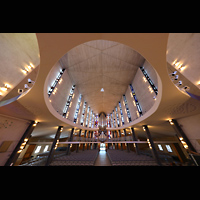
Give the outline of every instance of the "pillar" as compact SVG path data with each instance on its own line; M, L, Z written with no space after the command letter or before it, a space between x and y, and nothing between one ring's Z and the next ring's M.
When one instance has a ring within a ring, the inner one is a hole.
M92 142L93 135L93 131L91 131L91 140ZM91 143L91 149L93 149L93 144L95 143Z
M188 149L194 152L196 152L196 150L193 146L188 138L178 123L175 119L171 119L173 120L171 122L173 123L170 123L179 136L183 138L183 139L186 143L188 145Z
M112 137L115 138L114 133L116 132L112 131L111 131L112 133ZM116 143L113 143L114 149L116 147Z
M71 142L73 140L73 136L74 128L72 128L69 140ZM69 155L70 153L70 145L69 143L66 151L66 155Z
M116 130L114 131L116 134L116 138L118 138L117 131ZM118 151L118 143L115 144L117 145L115 145Z
M79 149L79 144L77 144L76 153L78 153ZM81 137L81 133L82 129L80 129L79 132L79 139Z
M91 146L89 144L91 143L87 143L87 150L89 150L89 146ZM88 133L88 141L90 137L90 130Z
M38 124L34 121L31 121L30 125L28 127L19 141L11 155L7 161L4 166L13 166L13 165L16 161L19 156L20 152L19 152L20 150L20 146L23 145L21 144L25 142L25 139L29 139L31 135L31 134L36 126ZM27 141L26 142L27 144ZM25 149L25 146L24 147Z
M126 143L128 153L129 151L130 153L130 148L128 143ZM126 138L127 135L126 130L127 129L123 129L125 134L125 138ZM125 139L125 140L126 140L127 139Z
M148 138L152 148L152 153L154 158L158 165L162 166L162 163L161 162L155 146L149 130L147 125L142 126L145 128L145 132L146 132Z
M85 130L84 137L85 138L86 138L87 130ZM84 142L82 151L84 151L85 147L85 143Z
M135 132L133 127L131 127L132 133L133 141L137 141L137 136L136 138ZM140 155L139 154L139 150L138 143L135 143L135 148L136 154Z
M121 139L121 130L117 130L119 131L119 136ZM123 146L121 142L121 149L123 152Z
M63 126L59 126L58 128L54 139L49 153L48 156L47 160L45 164L45 166L49 166L49 165L51 162L53 158L54 149L57 142L57 140L59 140L61 132L62 132Z

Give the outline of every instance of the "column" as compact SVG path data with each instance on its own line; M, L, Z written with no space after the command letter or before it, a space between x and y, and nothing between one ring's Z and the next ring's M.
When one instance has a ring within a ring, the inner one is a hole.
M93 136L93 131L91 131L91 141L94 141L92 140ZM95 143L91 143L91 147L92 145L91 149L93 149L93 144Z
M169 121L172 126L179 136L181 136L186 143L188 147L184 149L188 149L187 148L192 151L196 152L196 150L191 143L182 129L179 125L177 121L174 119L173 119Z
M19 156L20 152L21 152L21 148L19 147L23 147L23 149L24 149L27 142L31 135L31 134L36 126L37 124L37 122L35 121L31 121L30 125L28 127L19 141L11 155L7 161L4 166L13 166L13 165L16 161ZM26 143L23 145L21 144Z
M128 153L129 151L130 153L130 148L128 143L126 143ZM126 138L127 134L126 133L126 129L124 129L125 137ZM124 140L126 141L126 139Z
M49 153L48 156L45 166L49 166L49 165L53 158L54 149L57 142L57 140L59 140L60 135L63 129L63 126L59 126L58 128L53 142Z
M79 149L79 144L77 144L76 153L78 153ZM79 132L79 139L81 137L81 133L82 129L80 129Z
M115 143L116 148L118 151L118 143ZM118 138L116 129L114 132L115 134L116 132L116 138Z
M112 137L114 142L114 137L115 139L114 135L114 131L110 131L112 132ZM114 147L116 147L115 143L112 143Z
M144 125L143 128L145 128L145 131L150 142L152 148L152 152L153 156L156 161L158 165L162 166L160 159L156 150L156 147L155 146L152 138L149 130L147 125Z
M119 131L119 136L121 140L121 130L117 130ZM121 149L123 152L123 146L121 142Z
M87 130L85 130L84 137L85 138L86 138ZM85 147L85 143L84 142L82 151L84 151Z
M73 136L74 128L72 128L70 136L69 141L72 141L73 140ZM70 153L70 145L69 143L66 151L66 155L69 155Z
M133 127L131 127L132 133L133 141L137 141L137 136L136 138L135 132ZM139 155L139 148L137 143L133 143L136 145L134 145L136 153L137 154Z
M89 146L91 146L89 144L91 143L87 143L87 150L89 150ZM90 130L88 133L88 141L90 137Z

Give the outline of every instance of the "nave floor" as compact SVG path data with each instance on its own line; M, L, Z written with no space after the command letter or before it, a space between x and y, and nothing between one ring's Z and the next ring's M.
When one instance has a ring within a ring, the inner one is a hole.
M157 164L153 158L149 156L143 155L139 155L135 154L137 153L118 150L111 150L105 151L91 150L84 150L86 151L73 152L72 151L70 155L65 155L55 158L54 159L50 165L51 166L157 166Z
M103 150L101 150L98 155L96 160L94 166L111 166L111 163L107 154L105 150L101 151Z

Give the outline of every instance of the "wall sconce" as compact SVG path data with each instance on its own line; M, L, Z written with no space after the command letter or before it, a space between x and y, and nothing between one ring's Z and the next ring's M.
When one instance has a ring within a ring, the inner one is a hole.
M31 62L29 66L28 64L24 69L21 69L22 73L25 75L26 75L30 72L35 68L33 64Z
M170 125L174 125L174 122L173 124L172 119L168 120L170 124Z
M54 149L56 150L59 142L59 140L57 140L56 144Z
M22 151L25 147L28 141L28 138L25 138L23 143L21 144L19 152L18 150L17 153L21 153Z
M183 137L179 137L179 141L180 140L182 144L185 149L188 149L188 145L186 143L183 139Z
M32 125L35 126L38 124L38 121L34 121L36 122Z
M149 139L147 139L148 144L150 149L152 149L152 147L150 143Z
M187 66L183 66L181 62L177 62L177 60L176 60L171 64L174 65L177 70L183 71L186 67Z
M5 92L6 91L12 87L10 85L6 83L5 85L4 83L4 86L0 88L1 90Z

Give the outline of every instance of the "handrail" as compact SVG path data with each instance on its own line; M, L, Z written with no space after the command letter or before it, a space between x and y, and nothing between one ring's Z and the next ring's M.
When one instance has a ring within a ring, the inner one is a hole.
M200 156L200 153L198 153L188 149L187 151L192 154Z

